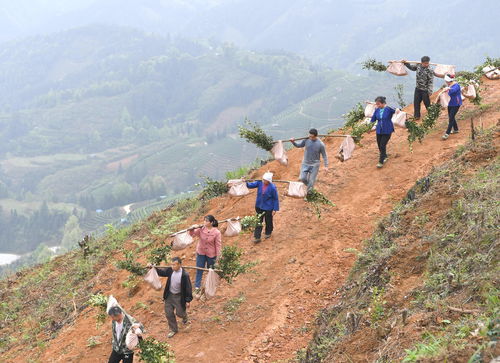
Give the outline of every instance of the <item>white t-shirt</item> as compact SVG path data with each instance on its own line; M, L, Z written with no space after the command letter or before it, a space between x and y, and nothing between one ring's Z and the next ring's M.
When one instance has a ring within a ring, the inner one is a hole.
M121 323L115 322L116 339L118 341L120 340L121 334L123 327L123 319Z
M171 276L170 279L170 287L169 289L171 293L175 294L179 294L181 291L181 282L182 272L182 268L181 268L177 271L173 271Z

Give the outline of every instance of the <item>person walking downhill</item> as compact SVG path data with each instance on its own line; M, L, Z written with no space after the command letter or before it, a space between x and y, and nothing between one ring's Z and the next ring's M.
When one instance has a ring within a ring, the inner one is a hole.
M213 215L208 215L204 217L203 226L189 231L190 235L194 237L199 237L199 241L196 250L196 266L202 268L212 268L221 254L221 245L222 247L221 233L218 229L218 222ZM197 270L195 281L195 297L199 296L203 274L203 270Z
M376 125L376 130L377 144L380 152L379 161L376 168L382 168L385 163L387 162L388 158L386 150L389 141L394 130L394 126L391 119L396 110L386 105L386 97L380 96L375 99L376 109L370 121L372 123L378 121Z
M182 267L182 260L178 257L174 257L172 260L171 267L161 268L163 267L155 267L156 270L159 276L168 278L163 295L165 313L170 331L166 337L171 338L178 332L178 326L176 316L182 318L182 322L186 325L188 324L188 319L187 310L193 298L192 293L192 287L189 275ZM150 263L147 267L153 267Z
M139 328L142 332L144 328L141 323L137 323L135 319L127 314L118 306L114 306L109 309L108 314L112 320L112 351L108 361L108 363L117 363L121 362L126 363L132 363L133 361L134 352L129 349L126 345L125 339L127 334L131 328ZM141 340L139 331L135 331Z
M305 150L299 178L308 187L308 191L312 190L316 181L320 166L320 157L323 156L324 166L324 170L328 171L328 159L324 143L318 138L318 131L313 128L309 130L309 138L296 143L294 138L290 139L291 142L295 147L300 148L305 147Z
M273 231L273 217L276 212L279 211L279 202L277 188L272 182L273 173L267 172L263 175L263 181L258 180L253 182L246 182L248 188L258 188L255 206L256 213L259 215L260 221L260 225L255 228L254 235L254 243L260 243L263 228L262 224L265 219L265 237L266 239L270 238Z
M447 129L445 133L442 137L443 140L447 140L450 134L459 132L458 125L456 120L456 116L462 103L462 97L461 88L459 84L455 81L455 75L446 74L444 78L447 86L444 90L447 92L450 97L450 100L447 107L448 113L449 121Z
M420 109L422 100L427 110L430 105L430 96L433 91L433 78L435 75L434 70L429 66L430 57L426 56L422 56L420 64L414 65L409 64L406 60L401 60L407 68L413 71L416 71L416 87L414 93L414 117L416 120L420 119L421 115Z

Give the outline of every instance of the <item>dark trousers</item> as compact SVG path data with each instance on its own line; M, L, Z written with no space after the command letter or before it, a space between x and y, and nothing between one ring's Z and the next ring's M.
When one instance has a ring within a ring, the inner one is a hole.
M216 257L211 258L205 255L201 255L197 254L196 257L196 267L205 268L210 268L214 266L216 261ZM202 278L203 274L203 270L197 270L196 273L195 284L195 288L200 288L201 286Z
M187 313L183 306L181 302L182 298L181 294L176 294L170 293L164 303L164 308L170 331L174 332L178 332L178 326L177 322L176 315L183 319L187 319Z
M446 134L450 135L452 128L454 131L458 131L458 125L455 117L459 110L460 106L448 106L448 114L449 120L448 127L446 131Z
M117 363L121 362L126 363L133 363L133 353L127 354L120 354L113 350L109 358L108 363Z
M421 105L422 100L427 110L430 105L430 99L429 94L427 90L421 90L416 88L414 94L414 117L416 118L420 118L421 116L420 112L421 106Z
M273 211L271 210L263 210L257 207L256 206L256 210L257 214L261 215L260 220L260 226L255 227L254 236L257 239L261 238L261 235L263 227L262 224L265 219L265 234L270 236L273 230Z
M380 152L379 163L383 163L385 158L387 157L386 148L389 141L391 137L391 134L377 134L377 144Z

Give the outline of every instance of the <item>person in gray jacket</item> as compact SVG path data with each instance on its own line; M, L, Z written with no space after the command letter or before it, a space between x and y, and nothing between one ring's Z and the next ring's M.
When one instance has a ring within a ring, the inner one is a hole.
M323 157L325 171L328 171L328 159L324 143L318 138L318 131L313 128L309 130L309 135L308 139L303 140L299 143L295 143L295 139L291 139L292 144L297 148L301 148L305 147L304 157L302 162L299 180L300 179L308 187L308 191L312 190L316 181L320 166L320 157Z

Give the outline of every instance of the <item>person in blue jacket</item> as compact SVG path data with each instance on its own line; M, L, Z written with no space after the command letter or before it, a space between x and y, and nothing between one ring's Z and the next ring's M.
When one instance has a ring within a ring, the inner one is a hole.
M380 152L379 163L377 164L377 168L382 168L385 163L387 162L388 158L386 150L387 146L392 134L394 131L394 127L391 119L396 110L386 105L386 97L380 96L375 99L376 108L370 121L372 123L378 121L376 125L376 130L377 144Z
M450 100L447 108L448 110L449 123L446 131L442 138L444 140L448 139L449 135L452 133L458 133L458 125L455 117L458 112L460 107L462 104L462 99L461 88L459 84L455 80L454 75L446 74L444 78L447 85L445 89L450 97Z
M277 188L272 182L273 173L267 172L263 176L262 181L258 180L253 182L246 182L248 188L258 188L255 208L256 212L260 217L260 226L255 227L254 236L254 243L261 243L261 235L263 227L262 224L265 219L265 237L266 239L270 238L273 230L273 217L276 212L279 211L279 202Z

